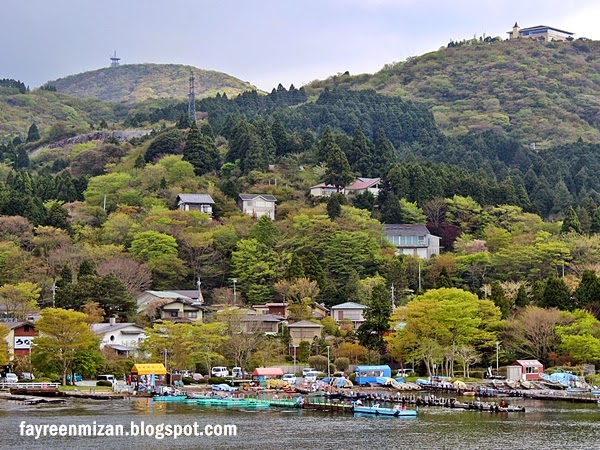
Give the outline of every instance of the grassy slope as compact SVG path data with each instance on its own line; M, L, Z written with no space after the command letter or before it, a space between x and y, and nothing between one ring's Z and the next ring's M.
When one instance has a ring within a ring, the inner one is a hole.
M382 93L401 96L429 106L433 111L437 122L444 132L450 135L464 134L470 130L496 128L525 143L538 142L538 148L553 144L574 141L580 137L586 141L600 142L600 41L579 41L559 43L542 43L525 39L517 41L503 41L490 44L483 43L439 50L386 67L374 75L342 76L311 84L317 90L327 84L336 83L358 89L370 88Z
M58 90L81 98L90 97L95 97L105 101L133 103L139 102L152 98L173 98L186 100L188 95L190 71L194 71L195 79L195 91L197 98L213 96L218 92L233 96L247 90L256 89L253 85L220 72L198 69L191 66L168 64L132 64L100 69L66 77L51 82Z
M75 129L87 128L89 123L98 123L103 119L109 122L114 120L114 114L113 107L95 99L81 99L60 93L38 90L25 94L20 94L14 90L0 89L0 136L7 134L9 135L20 134L25 137L30 126L34 121L41 132L56 122L63 121Z

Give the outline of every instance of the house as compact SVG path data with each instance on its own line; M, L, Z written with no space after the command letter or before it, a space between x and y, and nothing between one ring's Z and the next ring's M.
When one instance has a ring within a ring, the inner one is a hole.
M265 215L275 221L275 204L277 200L274 196L266 194L239 194L238 204L244 214L250 215L257 219Z
M288 328L290 335L293 347L298 347L302 341L312 342L314 338L320 338L323 326L320 324L305 320L297 322L288 325Z
M343 190L346 195L355 195L363 193L366 191L368 191L376 197L379 193L381 182L381 178L359 178Z
M212 217L213 212L213 208L214 202L211 196L207 194L179 194L177 197L177 205L180 210L185 211L198 211L209 215Z
M243 333L263 333L267 335L276 335L279 331L279 324L283 322L283 317L272 315L274 314L256 314L249 313L240 318L240 328Z
M8 345L9 358L15 357L30 356L32 345L34 339L38 334L33 323L29 321L22 321L20 322L9 322L4 324L9 328L9 333L6 335L5 340Z
M543 365L537 360L516 360L512 365L507 367L507 379L512 380L536 380L541 378L539 375L543 373L544 369Z
M203 316L203 312L200 307L196 305L190 300L182 298L177 298L175 299L167 300L158 307L156 311L159 320L169 321L179 323L187 323L202 322Z
M288 314L288 303L279 302L279 303L275 302L273 303L269 303L262 305L252 305L252 309L253 309L259 314L270 314L282 317L287 320Z
M397 253L401 254L418 256L425 259L429 258L434 255L438 255L440 251L440 237L431 234L425 225L421 224L385 224L384 235L389 242L397 248Z
M310 187L310 195L314 197L328 197L337 192L338 191L336 186L330 185L323 183L318 184Z
M554 41L562 41L571 40L574 33L543 25L526 28L520 28L516 21L512 31L507 32L509 35L509 39L527 38L549 42Z
M134 323L117 323L114 318L110 318L108 323L91 324L91 330L101 338L100 349L109 348L113 350L120 355L129 356L130 352L136 352L139 345L145 338L144 328Z
M179 322L202 322L202 311L198 296L198 291L191 291L195 297L195 299L181 293L187 291L158 291L148 290L137 297L138 312L143 312L151 318Z
M374 196L378 195L381 183L381 178L357 178L353 183L341 190L341 193L348 195L356 195L367 191L371 192ZM310 187L310 195L314 197L328 197L337 192L337 186L321 183Z
M339 324L343 321L351 321L355 329L356 329L365 321L364 316L364 312L367 308L367 306L353 302L346 302L331 307L331 314L334 320Z
M322 304L316 303L315 302L315 306L313 308L313 317L319 320L324 318L330 315L330 310Z

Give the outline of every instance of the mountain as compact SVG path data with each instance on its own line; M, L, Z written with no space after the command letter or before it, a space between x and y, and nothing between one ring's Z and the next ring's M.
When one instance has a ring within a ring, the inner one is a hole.
M462 135L474 130L497 130L525 144L536 142L538 149L557 144L572 142L580 138L589 142L600 143L600 41L578 40L570 42L540 42L527 39L488 42L475 40L451 44L452 46L398 63L389 64L373 75L350 76L346 74L315 82L305 88L310 93L332 85L354 89L373 89L378 92L403 98L431 108L437 123L444 133L451 136Z
M154 98L188 99L190 72L195 75L195 93L197 98L213 96L218 92L233 96L245 91L256 89L253 85L221 72L199 69L191 66L170 64L131 64L112 67L108 67L71 76L48 82L59 91L81 98L94 97L104 101L134 103Z

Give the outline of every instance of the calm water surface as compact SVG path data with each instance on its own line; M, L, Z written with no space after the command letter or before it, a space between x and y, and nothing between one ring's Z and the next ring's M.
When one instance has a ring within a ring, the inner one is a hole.
M211 408L179 403L155 403L146 399L104 402L72 400L64 405L44 405L28 406L0 401L0 448L26 449L159 449L163 448L184 449L208 448L267 449L521 449L600 449L600 408L594 404L575 404L559 402L511 401L527 408L527 413L497 414L436 408L421 408L422 415L415 419L403 419L365 416L358 417L292 410L279 410L249 411ZM38 440L19 435L19 425L23 420L32 424L87 424L95 420L100 424L123 424L128 431L131 422L182 424L237 424L237 437L182 437L176 440L168 438L159 441L149 437L42 437Z

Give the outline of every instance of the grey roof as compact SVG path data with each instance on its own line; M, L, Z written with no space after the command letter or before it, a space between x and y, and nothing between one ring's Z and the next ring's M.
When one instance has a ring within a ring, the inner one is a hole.
M430 232L424 224L385 224L384 234L387 236L423 236L430 235Z
M261 314L258 314L254 315L247 315L241 319L241 321L246 322L280 322L285 319L282 317L270 314L266 314L262 315Z
M178 203L181 202L189 204L215 204L211 196L207 194L178 194Z
M303 321L296 322L288 325L288 328L321 328L324 326L307 320L301 320Z
M35 327L34 323L29 321L20 321L18 322L1 322L1 324L6 326L10 329L15 329L21 327L19 326L28 325L34 327Z
M239 194L239 197L243 200L252 200L256 198L260 197L267 201L269 201L276 202L277 200L273 195L265 194Z
M199 297L198 290L197 289L193 290L177 290L165 291L175 293L177 294L179 298L184 297L188 297L193 300L197 300Z
M139 328L141 333L145 330L140 326L134 323L115 323L113 326L109 323L99 323L97 324L92 324L91 327L92 331L97 334L102 334L111 331L116 331L132 326Z
M166 299L176 299L191 300L191 298L176 292L177 291L159 291L147 290L149 291L144 291L156 297Z
M367 306L353 302L346 302L341 304L335 305L331 307L332 310L337 309L365 309L368 307Z

